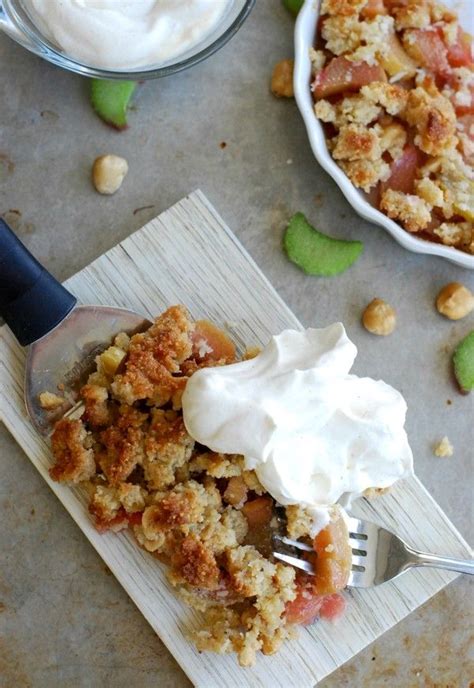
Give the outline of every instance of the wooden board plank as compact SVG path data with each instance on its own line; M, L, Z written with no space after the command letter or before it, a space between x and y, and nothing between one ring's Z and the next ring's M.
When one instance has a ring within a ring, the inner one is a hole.
M24 353L4 326L0 331L0 417L49 485L195 685L204 688L310 687L334 670L446 585L456 575L432 570L410 571L397 581L372 590L349 592L348 612L337 624L321 623L301 631L297 640L287 643L277 655L260 658L253 669L240 669L234 656L199 655L186 636L198 622L198 616L182 604L168 585L161 565L136 545L134 539L126 533L99 535L90 521L81 491L52 482L47 471L51 461L48 446L30 426L23 404L23 379ZM208 318L228 330L241 349L254 344L265 344L271 335L289 327L302 327L216 212L200 192L194 192L67 281L66 286L78 296L80 302L122 306L151 317L172 303L184 303L195 318ZM398 485L391 493L371 502L360 499L354 512L393 528L417 547L454 556L467 556L470 549L415 476Z

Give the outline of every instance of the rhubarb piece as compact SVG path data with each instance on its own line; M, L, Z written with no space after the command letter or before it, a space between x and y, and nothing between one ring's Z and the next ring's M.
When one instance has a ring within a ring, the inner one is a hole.
M283 0L283 4L288 11L296 17L298 13L302 6L304 2L304 0Z
M336 521L331 521L328 526L318 533L314 540L313 546L317 554L317 558L315 567L314 586L319 594L337 593L346 587L352 564L352 554L347 527L343 518L339 516Z
M107 124L119 130L122 130L128 127L127 116L127 110L132 96L137 86L137 82L131 81L102 80L92 79L90 96L92 105L95 111L102 120Z
M323 604L324 596L317 594L314 589L312 577L304 574L299 574L296 581L296 589L297 593L295 599L286 603L285 610L285 617L288 623L293 624L308 625L314 622L319 615L322 604Z
M417 169L420 163L420 152L414 144L407 144L404 149L402 155L391 163L390 168L391 173L389 179L381 184L381 189L382 193L387 189L391 189L408 194L414 193L414 186Z
M346 587L352 564L352 552L347 527L341 515L318 534L314 540L314 546L317 556L311 560L315 569L315 575L309 575L299 572L296 581L296 598L285 605L285 617L289 623L307 625L311 623L319 616L328 619L336 619L344 610L345 602L341 595L336 594Z
M408 53L412 57L424 67L441 76L446 77L450 71L450 67L447 57L447 49L438 32L432 28L426 29L416 29L405 32L403 40L404 46Z
M363 244L359 241L351 241L332 238L320 232L310 225L302 213L297 213L291 218L285 233L283 242L288 258L308 274L323 276L332 276L343 272L355 262L363 251Z
M342 616L346 608L346 601L342 594L332 594L324 596L320 611L320 618L335 621Z
M270 497L262 496L250 501L247 501L242 508L242 513L246 516L250 529L260 528L266 525L271 521L273 513L273 503Z
M457 37L455 42L447 46L447 57L448 61L452 67L457 67L468 66L472 63L471 48L471 40L469 34L466 33L458 26Z
M370 65L366 62L352 62L343 56L339 56L331 60L326 67L317 73L312 87L315 99L320 99L347 91L357 91L363 86L375 81L388 81L385 72L380 65Z
M198 320L195 324L195 328L192 334L193 354L200 362L219 361L224 361L227 363L235 363L236 353L235 345L225 332L209 321L205 320Z
M453 359L455 377L459 385L462 390L468 392L474 390L474 329L458 344L454 352Z

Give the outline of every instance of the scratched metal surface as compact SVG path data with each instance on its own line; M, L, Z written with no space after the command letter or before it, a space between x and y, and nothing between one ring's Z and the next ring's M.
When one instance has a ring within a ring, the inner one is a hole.
M360 349L355 371L383 378L404 392L409 404L408 428L416 456L417 473L467 540L472 534L472 398L458 395L450 378L449 355L456 342L473 326L474 317L455 323L442 320L432 308L437 288L454 279L474 287L473 274L447 263L407 253L382 232L357 217L313 159L294 102L276 101L268 94L268 79L273 63L292 54L292 22L277 1L260 0L251 18L235 39L210 61L176 77L140 87L128 132L119 135L103 126L88 108L85 84L80 78L60 72L0 36L0 208L29 247L59 278L66 278L199 185L303 323L319 326L340 318ZM179 688L189 685L187 679L19 449L0 426L0 560L0 685L45 687L156 686ZM455 583L323 683L322 688L381 686L464 688L474 679L473 660L469 653L472 588L465 579ZM286 261L279 246L286 218L299 209L324 231L365 241L365 253L357 265L339 278L324 280L307 278ZM88 175L93 158L108 151L126 156L131 170L118 196L101 198L91 189ZM377 340L359 326L360 312L374 296L386 297L399 311L399 327L392 337ZM431 445L446 433L456 447L452 459L436 459Z

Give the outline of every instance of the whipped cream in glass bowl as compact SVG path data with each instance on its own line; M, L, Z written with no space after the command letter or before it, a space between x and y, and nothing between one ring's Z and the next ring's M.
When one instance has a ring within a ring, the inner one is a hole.
M358 351L347 336L343 324L337 323L323 329L287 330L274 337L257 357L227 366L204 368L193 374L187 383L183 397L183 418L189 434L197 441L217 452L244 455L246 469L254 469L264 488L282 505L301 504L312 511L316 532L328 523L331 507L337 503L345 505L371 488L386 488L413 472L413 458L404 427L406 404L401 394L383 381L359 377L349 373Z
M256 0L0 0L0 28L12 38L33 52L60 66L85 75L113 79L146 79L169 75L198 63L218 50L235 34L247 17Z

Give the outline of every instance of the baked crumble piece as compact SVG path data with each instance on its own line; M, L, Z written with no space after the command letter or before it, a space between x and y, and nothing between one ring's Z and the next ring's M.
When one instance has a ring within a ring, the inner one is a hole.
M61 397L54 393L48 391L44 391L39 394L39 403L42 409L49 411L53 411L59 408L66 400L62 397Z
M452 445L447 436L444 436L434 447L434 454L438 457L445 458L450 457L454 454L454 450Z
M173 306L157 318L147 331L130 337L122 333L96 360L97 368L81 391L84 409L81 419L62 418L56 425L51 439L55 463L50 470L51 478L62 482L81 483L89 495L89 511L99 532L131 529L139 545L166 565L168 579L186 603L202 613L202 624L193 639L198 649L221 653L236 652L241 666L254 665L258 653L275 653L285 639L293 637L297 626L321 618L337 618L345 606L339 593L346 585L351 564L347 527L336 508L330 523L314 540L311 535L312 519L303 507L286 507L287 534L314 543L314 578L272 559L270 536L278 521L275 501L263 488L254 471L245 470L243 456L216 453L194 442L185 429L181 408L181 394L190 375L203 366L223 365L237 361L235 347L226 334L207 321L192 322L184 306ZM259 349L250 349L243 358L255 357Z
M474 64L471 52L471 38L459 25L456 14L432 0L322 0L320 29L315 48L310 51L314 79L312 89L315 100L315 114L325 124L328 148L339 165L354 184L370 195L371 201L408 231L428 240L439 242L474 255Z
M92 437L87 431L81 419L72 420L62 419L56 424L52 440L52 450L56 461L49 473L54 480L76 483L90 479L96 472L94 453L91 447Z

